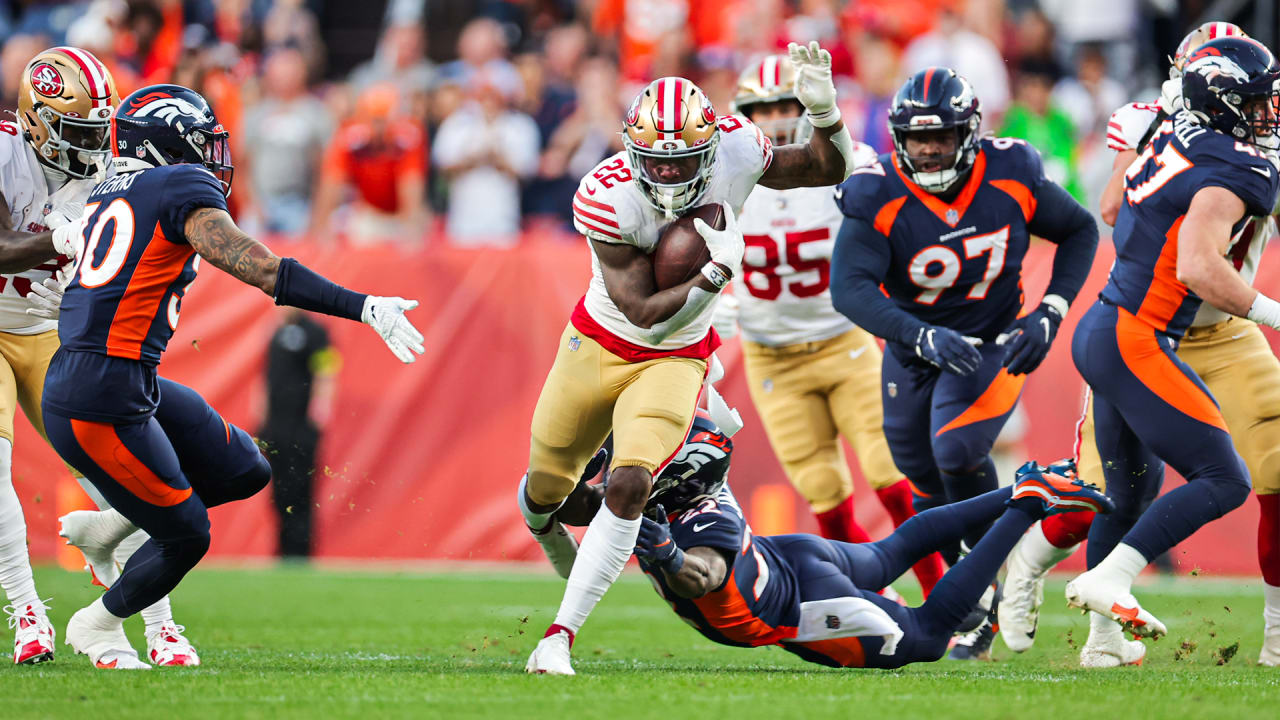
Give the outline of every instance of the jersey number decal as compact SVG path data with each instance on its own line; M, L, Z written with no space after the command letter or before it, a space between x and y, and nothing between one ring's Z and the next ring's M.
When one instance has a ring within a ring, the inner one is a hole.
M19 129L15 124L7 121L0 121L0 131L17 137L19 134Z
M803 231L787 232L784 237L786 261L794 273L817 271L817 278L806 282L797 280L786 285L785 289L796 297L805 298L819 295L828 289L830 280L830 262L828 258L802 259L800 247L807 243L831 240L829 227ZM777 300L784 289L782 279L777 273L780 262L778 244L772 235L743 234L746 247L761 247L765 256L764 263L757 266L743 261L745 287L752 296L765 300ZM764 287L759 287L752 281L756 277L764 277Z
M171 330L176 331L179 319L180 305L182 298L197 278L193 277L191 281L184 287L180 293L176 292L171 295L167 310L167 317ZM200 264L201 256L197 254L193 256L192 269L193 272L197 272Z
M632 179L631 169L625 167L625 160L620 157L609 163L600 167L593 175L605 189L609 189L613 188L615 182L622 183L630 182Z
M123 198L117 198L111 202L97 218L88 236L84 250L81 254L79 272L81 285L87 288L102 286L109 282L118 274L127 259L134 235L135 221L131 205ZM95 267L92 262L96 251L109 222L113 226L108 248L101 263ZM87 203L84 212L88 215L93 215L101 203Z
M959 255L951 248L941 245L933 245L922 250L913 257L908 268L912 282L924 290L916 297L916 302L927 305L933 305L943 292L954 285L960 277L962 265ZM1010 231L1008 225L996 232L966 238L963 244L966 259L973 259L987 253L987 264L981 280L973 285L965 297L972 300L980 300L986 297L991 285L1004 269Z
M1149 143L1146 148L1127 169L1125 174L1126 180L1131 180L1139 175L1148 162L1154 160L1156 170L1147 180L1126 189L1126 197L1131 205L1137 205L1161 188L1176 175L1192 167L1192 163L1185 158L1170 142L1158 156L1154 155L1153 144Z

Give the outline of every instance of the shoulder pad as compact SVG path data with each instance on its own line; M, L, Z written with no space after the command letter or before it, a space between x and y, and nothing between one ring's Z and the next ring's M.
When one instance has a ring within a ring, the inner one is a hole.
M720 138L717 153L725 154L732 161L735 172L754 173L757 178L765 172L772 162L773 148L771 141L758 126L742 115L728 115L717 118L717 124L720 130Z
M1161 109L1157 103L1139 103L1135 102L1122 106L1112 113L1107 126L1106 142L1109 149L1116 151L1134 150Z
M891 155L883 154L873 161L858 167L851 176L835 187L834 195L837 205L845 216L872 220L881 206L890 198L897 183L893 168ZM908 194L904 187L901 194Z
M625 152L620 152L602 161L589 173L582 178L573 199L572 207L575 228L587 238L603 242L632 244L641 223L642 211L636 204L643 202L632 179L632 172Z
M21 157L21 153L25 152L26 144L20 135L12 135L7 132L0 132L0 165L5 165Z
M981 147L987 158L986 174L988 178L1004 178L1018 180L1033 188L1044 176L1043 162L1039 151L1025 140L1005 137L988 137L981 140Z

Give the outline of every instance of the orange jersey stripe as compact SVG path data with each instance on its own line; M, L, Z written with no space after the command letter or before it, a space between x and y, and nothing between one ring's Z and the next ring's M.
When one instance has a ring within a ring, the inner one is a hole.
M1025 221L1029 223L1035 213L1037 202L1030 189L1021 182L1009 179L997 179L989 182L992 186L1010 195L1018 204L1021 209Z
M797 629L793 627L773 627L754 615L738 590L732 570L723 588L692 601L712 627L731 640L757 647L776 644L783 639L795 636Z
M1185 215L1176 220L1167 232L1165 243L1153 269L1151 283L1135 317L1159 330L1166 330L1189 292L1187 286L1177 279L1176 273L1179 231Z
M902 196L887 203L878 211L874 220L874 228L887 237L890 233L893 224L899 212L905 203L907 196Z
M1002 368L982 395L968 408L958 416L938 430L935 435L939 436L948 431L966 425L997 417L1010 411L1016 403L1028 375L1024 374L1015 376L1010 374Z
M1152 327L1122 308L1117 307L1116 337L1118 349L1128 369L1151 391L1179 411L1201 422L1228 432L1227 427L1220 410L1214 400L1179 368L1160 348L1158 337Z
M916 185L899 167L897 153L893 153L893 166L902 181L912 194L936 215L942 221L954 227L964 215L982 184L985 171L986 159L984 151L979 151L976 158L969 178L962 190L953 202L947 203ZM948 211L955 211L957 221L951 222L947 217Z
M149 504L161 507L171 507L184 501L193 493L190 487L180 490L172 487L154 473L131 452L122 442L111 424L71 419L70 423L75 438L85 452L101 469L132 494Z
M189 245L174 243L165 238L158 222L149 245L140 258L114 315L106 343L107 355L132 359L141 358L142 346L159 311L161 303L169 287L179 276L194 251Z

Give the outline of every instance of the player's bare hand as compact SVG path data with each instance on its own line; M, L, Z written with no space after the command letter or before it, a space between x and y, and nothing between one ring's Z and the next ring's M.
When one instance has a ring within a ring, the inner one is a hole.
M59 316L61 299L70 280L70 271L71 263L58 270L54 276L46 279L41 283L33 284L26 298L32 306L25 310L26 314L45 319L56 320Z
M797 98L813 118L819 120L829 113L834 112L836 101L836 91L832 80L831 55L814 40L806 45L791 43L788 47L788 52L796 73L795 93ZM815 123L815 127L821 126Z
M714 229L699 218L694 218L694 228L703 238L707 246L712 261L724 266L732 273L736 274L740 267L745 250L744 238L739 228L734 212L727 202L722 202L725 221L725 227L722 231Z
M406 364L414 362L416 355L424 353L423 336L405 316L405 312L418 307L418 302L396 297L383 297L370 295L366 298L360 319L375 330L395 356Z

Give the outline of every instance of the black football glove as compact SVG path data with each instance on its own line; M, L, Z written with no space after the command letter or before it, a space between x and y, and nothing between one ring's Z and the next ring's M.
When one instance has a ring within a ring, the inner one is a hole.
M1047 355L1063 318L1056 307L1042 303L1036 310L1023 317L1019 318L997 339L997 344L1005 346L1005 355L1003 365L1011 375L1027 374L1035 370Z
M684 554L674 542L671 536L665 510L660 504L657 509L660 520L656 521L642 515L635 551L637 558L647 566L660 568L669 574L674 574L680 570L684 561Z
M982 343L980 339L964 336L951 329L939 326L927 326L920 329L915 340L915 351L918 356L936 366L959 376L968 376L979 368L982 358L976 346Z

